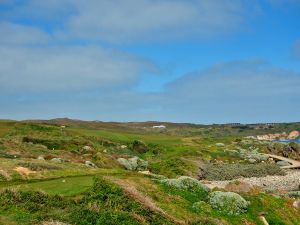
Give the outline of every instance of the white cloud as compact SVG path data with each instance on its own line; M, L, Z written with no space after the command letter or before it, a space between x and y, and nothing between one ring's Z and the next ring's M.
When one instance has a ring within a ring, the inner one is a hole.
M67 23L67 27L69 34L81 38L106 40L111 42L134 41L143 41L167 39L174 39L188 37L205 37L230 31L238 26L243 20L242 12L243 8L240 1L200 0L187 1L179 0L163 0L159 1L153 0L106 0L98 1L94 0L87 3L77 0L78 14L72 16Z
M92 40L98 40L112 42L123 42L163 40L171 40L185 38L198 38L209 37L229 32L237 28L244 22L245 18L254 13L257 6L256 1L250 3L245 0L169 0L93 0L86 1L78 0L58 0L50 1L30 0L25 3L18 5L4 15L7 18L26 18L38 20L51 20L56 28L54 32L59 38L78 38ZM60 27L60 31L56 30Z
M271 65L260 61L238 61L228 63L218 64L211 67L204 71L192 73L184 76L168 85L162 103L164 113L181 112L174 116L174 120L189 121L193 118L194 121L201 121L201 119L212 122L237 121L247 122L299 120L297 111L300 109L296 103L300 101L300 74L280 68Z
M4 97L0 95L0 101L3 108L0 113L0 117L29 118L69 117L76 118L121 121L135 121L156 120L207 123L240 122L258 122L299 121L299 113L300 89L300 74L285 70L260 61L238 61L218 64L199 72L188 74L169 84L162 93L142 93L134 91L115 88L104 90L77 92L69 89L67 92L47 93L40 95L27 95L23 98L21 94L14 96Z
M142 59L116 51L103 49L95 46L89 47L55 47L35 48L13 47L0 47L0 80L0 89L3 89L22 92L31 91L42 91L65 90L73 91L94 88L99 88L130 84L134 83L143 71L152 69L152 64Z
M32 44L43 44L47 43L50 39L49 35L46 33L37 28L15 24L5 22L1 22L3 23L0 23L0 45L11 45Z

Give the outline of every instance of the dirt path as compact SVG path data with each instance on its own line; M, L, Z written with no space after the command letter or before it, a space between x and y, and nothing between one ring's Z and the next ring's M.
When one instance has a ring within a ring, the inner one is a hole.
M268 156L272 158L282 160L282 161L286 161L292 164L293 165L287 166L283 166L280 168L285 169L295 169L300 168L300 162L295 160L280 156L269 154L265 154Z

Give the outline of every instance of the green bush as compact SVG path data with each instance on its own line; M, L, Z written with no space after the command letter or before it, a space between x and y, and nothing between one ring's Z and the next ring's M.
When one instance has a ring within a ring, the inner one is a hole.
M165 179L159 180L160 183L168 186L172 186L177 188L189 191L200 191L204 193L204 194L208 194L210 190L207 186L203 184L199 181L193 178L185 176L182 176L176 179Z
M300 198L300 191L291 191L287 193L287 196L290 197L296 198Z
M285 175L284 171L281 170L279 166L275 164L261 163L259 164L211 164L207 166L206 171L204 175L204 178L208 180L230 180L242 177L263 177L269 175Z
M248 202L242 197L238 194L233 192L226 192L216 191L209 194L209 202L211 206L211 207L229 215L237 215L246 212L249 205L249 202Z

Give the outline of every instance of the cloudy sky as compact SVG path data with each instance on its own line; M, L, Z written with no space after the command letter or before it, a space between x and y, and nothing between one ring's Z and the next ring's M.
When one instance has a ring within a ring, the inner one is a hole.
M0 0L0 118L22 119L67 117L88 120L119 121L144 121L153 120L178 122L215 123L239 122L243 123L262 122L279 122L300 121L300 0L109 0Z

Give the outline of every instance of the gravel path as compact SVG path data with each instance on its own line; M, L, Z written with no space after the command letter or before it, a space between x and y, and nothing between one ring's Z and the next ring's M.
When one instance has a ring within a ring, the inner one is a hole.
M207 181L205 182L208 187L212 188L216 187L221 188L225 188L226 185L231 182L236 181L240 181L248 184L251 186L257 186L261 187L265 189L275 189L286 190L286 191L299 189L300 185L300 170L287 170L285 176L271 176L261 177L243 178L227 181Z

